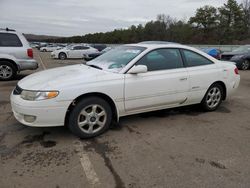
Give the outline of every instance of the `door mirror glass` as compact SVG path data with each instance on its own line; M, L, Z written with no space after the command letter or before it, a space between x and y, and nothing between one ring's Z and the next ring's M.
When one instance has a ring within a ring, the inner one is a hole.
M143 65L136 65L132 67L128 72L129 74L133 74L146 73L148 71L147 66Z

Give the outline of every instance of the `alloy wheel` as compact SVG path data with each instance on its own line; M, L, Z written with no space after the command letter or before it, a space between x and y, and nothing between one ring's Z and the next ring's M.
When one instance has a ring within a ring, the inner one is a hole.
M248 60L245 60L242 64L242 70L247 70L248 69L250 65Z
M78 125L79 127L84 133L91 134L95 133L102 129L105 125L107 120L107 113L103 107L99 105L95 104L85 107L82 111L81 111L78 117Z
M211 108L211 109L216 107L220 103L222 96L221 90L217 87L212 87L209 91L206 98L206 102L208 107Z
M13 71L11 67L7 65L0 65L0 78L5 79L10 79L8 78L12 77L13 73Z

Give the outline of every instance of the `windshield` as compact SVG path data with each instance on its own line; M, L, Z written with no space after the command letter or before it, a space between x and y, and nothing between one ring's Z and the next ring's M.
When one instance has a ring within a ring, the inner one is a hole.
M234 49L233 52L246 52L250 51L250 46L241 46L241 47Z
M115 48L107 52L93 60L88 62L87 65L93 65L102 69L114 72L118 72L123 68L132 60L136 57L147 48L142 47L128 46L121 46L116 48Z

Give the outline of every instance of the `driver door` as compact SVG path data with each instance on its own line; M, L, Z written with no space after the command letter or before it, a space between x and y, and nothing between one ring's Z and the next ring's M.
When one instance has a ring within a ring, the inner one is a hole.
M82 46L75 46L71 49L73 50L70 50L69 55L70 58L80 58L84 56L80 56L81 52L82 52L81 47Z
M189 84L188 75L186 68L184 67L180 52L178 49L158 49L148 53L135 64L138 65L146 65L148 69L147 73L131 74L127 73L125 76L125 109L127 113L136 112L136 111L140 112L149 110L150 109L160 109L169 106L177 106L183 103L187 100L187 93L189 88Z

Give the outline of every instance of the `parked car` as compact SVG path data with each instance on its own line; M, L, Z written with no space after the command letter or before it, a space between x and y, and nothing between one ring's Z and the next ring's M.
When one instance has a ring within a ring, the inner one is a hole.
M40 42L36 48L39 50L41 49L39 48L46 47L47 45L51 45L44 42L41 42L41 44Z
M235 62L238 68L242 70L246 70L250 68L250 45L243 45L245 46L240 46L240 47L236 49L231 52L224 52L221 57L222 60L230 61Z
M54 58L58 58L63 60L69 58L83 58L83 55L86 54L94 53L98 52L98 50L92 47L83 45L76 45L70 46L72 45L68 46L68 47L53 51L51 54L51 57Z
M221 59L221 57L222 51L220 49L214 48L202 48L201 50L211 56L219 60Z
M88 46L90 46L96 49L100 52L106 48L108 46L104 44L91 44Z
M5 29L0 29L0 80L10 80L15 77L18 72L25 70L33 70L38 68L38 64L33 58L33 51L28 42L22 34L13 30L7 28Z
M39 45L34 43L30 43L30 47L33 48L38 48L39 46Z
M231 62L226 62L222 63L207 54L188 46L173 44L156 45L140 44L133 44L118 47L109 51L86 64L82 64L56 68L33 74L20 81L11 95L11 104L14 115L19 122L28 126L41 127L58 126L67 125L74 134L82 138L90 138L101 134L108 129L112 122L118 122L120 117L139 113L200 103L206 111L214 111L219 107L222 101L227 99L237 88L240 81L240 77L237 67Z
M112 49L111 47L107 47L100 52L93 53L87 54L83 54L83 58L87 61L89 61L96 58L97 57L103 54Z
M56 50L58 50L64 48L64 46L58 45L47 45L49 46L41 47L40 50L42 52L52 52Z

